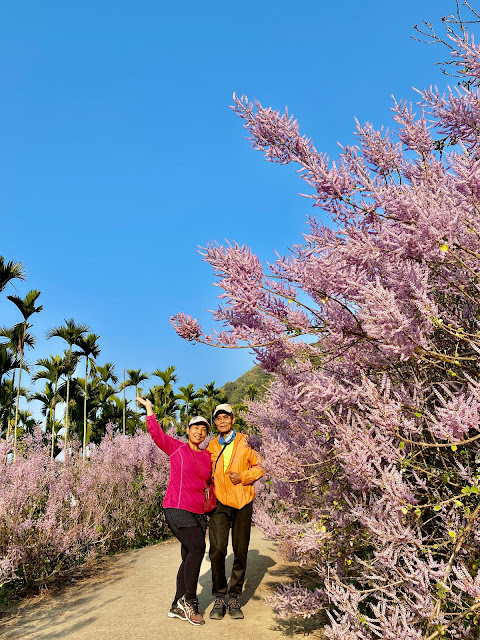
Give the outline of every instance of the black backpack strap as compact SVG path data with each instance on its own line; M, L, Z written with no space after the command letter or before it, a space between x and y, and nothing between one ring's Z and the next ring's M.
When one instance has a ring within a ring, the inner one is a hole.
M225 449L230 443L231 442L228 442L224 444L222 449L216 460L214 467L214 469L213 473L215 473L217 464Z

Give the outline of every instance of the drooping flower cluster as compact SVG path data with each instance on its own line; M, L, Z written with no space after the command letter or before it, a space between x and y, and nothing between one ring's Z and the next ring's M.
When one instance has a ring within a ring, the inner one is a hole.
M260 429L267 480L256 522L280 541L283 552L317 574L317 586L285 585L274 602L287 612L309 617L326 605L331 622L324 632L332 640L414 639L438 637L444 631L452 637L475 638L477 625L480 524L480 427L479 423L480 283L480 49L473 41L456 43L455 60L464 75L462 86L443 95L435 89L423 91L417 115L409 104L395 103L393 113L396 129L375 131L371 125L357 127L357 144L344 148L336 163L319 153L292 117L235 96L234 111L243 119L254 148L263 151L268 162L296 163L316 206L332 218L331 229L312 217L302 244L266 268L248 248L235 245L206 247L205 254L220 282L222 304L214 314L223 330L206 336L194 319L181 315L173 319L185 337L219 346L249 346L275 379L264 399L249 404L249 421Z

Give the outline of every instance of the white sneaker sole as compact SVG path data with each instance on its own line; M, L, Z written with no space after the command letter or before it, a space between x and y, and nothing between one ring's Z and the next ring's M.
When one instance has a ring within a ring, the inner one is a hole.
M181 616L177 614L173 613L169 611L167 615L168 615L169 618L177 618L183 621L186 621L187 619L185 616Z

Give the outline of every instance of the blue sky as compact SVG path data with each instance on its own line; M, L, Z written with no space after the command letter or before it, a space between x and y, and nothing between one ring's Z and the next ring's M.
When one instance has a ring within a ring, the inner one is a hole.
M167 3L156 0L124 0L74 3L55 0L41 3L18 0L0 7L0 254L26 264L30 278L16 287L20 295L39 288L44 311L33 322L38 345L29 355L30 361L62 350L61 340L45 341L45 331L69 317L88 324L101 338L101 362L113 361L119 373L126 367L150 371L176 364L182 383L200 386L214 379L219 385L236 378L254 363L247 351L225 351L182 342L173 331L168 318L178 311L186 311L211 326L208 312L218 304L211 271L198 254L196 246L226 239L248 244L266 261L300 240L312 204L297 195L304 187L292 168L268 164L245 141L241 122L229 108L234 90L281 110L286 104L318 148L335 158L338 142L352 143L355 117L378 126L390 123L391 97L416 99L412 87L446 83L434 61L446 58L446 50L412 41L412 25L426 19L434 22L454 10L454 0L404 0L401 4L376 0L338 2L262 0L253 5L222 1ZM12 304L0 298L0 324L7 325L20 320Z

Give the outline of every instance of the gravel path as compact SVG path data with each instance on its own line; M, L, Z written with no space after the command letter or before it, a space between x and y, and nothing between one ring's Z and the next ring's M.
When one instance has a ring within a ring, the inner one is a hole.
M152 546L100 560L90 572L76 581L22 602L18 607L0 608L0 637L7 640L187 640L200 637L204 640L246 640L254 637L258 640L278 639L287 636L299 638L307 633L312 640L324 637L313 623L286 622L277 618L272 609L264 604L263 598L279 583L290 581L294 567L278 559L275 543L265 539L255 527L252 532L245 588L241 601L245 620L231 620L228 615L221 621L212 621L207 618L212 604L210 563L207 556L203 562L199 585L200 610L206 612L206 624L196 628L185 621L167 618L167 614L174 591L175 578L180 560L179 543L174 539ZM233 556L230 549L227 561L227 571L231 570Z

